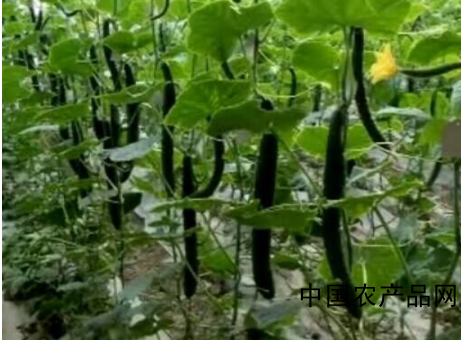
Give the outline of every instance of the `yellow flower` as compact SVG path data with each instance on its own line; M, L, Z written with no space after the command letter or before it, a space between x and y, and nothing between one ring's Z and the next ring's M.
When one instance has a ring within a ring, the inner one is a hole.
M399 68L395 61L391 48L390 44L386 44L383 48L381 52L375 53L376 57L375 63L371 66L370 71L371 78L373 83L376 83L383 80L387 80L392 78L399 72Z

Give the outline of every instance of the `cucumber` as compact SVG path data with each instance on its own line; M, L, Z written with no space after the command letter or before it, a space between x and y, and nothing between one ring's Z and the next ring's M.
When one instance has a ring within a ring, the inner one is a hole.
M190 299L195 294L197 286L197 282L195 276L197 276L199 267L197 243L197 236L195 231L184 237L184 240L186 264L184 270L184 279L183 283L185 296ZM182 181L182 197L189 197L195 190L193 166L191 157L185 154L183 158ZM196 213L194 209L183 209L183 223L184 231L187 232L196 226Z
M109 123L103 120L98 117L98 110L101 104L97 96L100 96L101 92L100 86L96 76L92 75L90 78L90 86L92 90L93 94L91 100L92 122L94 132L99 141L103 141L103 142L110 138L110 132ZM93 44L90 49L90 59L92 63L96 67L98 67L98 59L95 46Z
M139 124L140 116L138 111L139 103L131 103L127 105L126 111L127 113L127 144L136 143L139 139ZM132 86L136 84L136 80L131 67L127 64L124 64L124 70L126 78L126 87Z
M291 67L290 66L289 70L291 77L291 84L289 97L287 105L288 107L292 107L293 104L296 97L297 91L297 76L293 68Z
M127 123L126 144L136 143L139 139L139 127L140 121L139 106L139 102L129 103L126 107ZM120 167L121 171L120 175L120 179L122 183L126 182L129 179L133 169L133 161L131 161L122 163ZM124 63L125 85L127 88L136 84L136 80L134 75L132 69L128 63Z
M409 69L405 68L399 70L401 73L409 77L422 78L427 78L441 75L461 68L461 62L451 63L442 65L435 67L423 69Z
M175 180L174 157L174 142L173 138L174 128L171 126L162 125L162 148L161 152L162 166L162 172L168 197L173 197L175 190ZM164 94L162 110L164 119L168 115L172 107L174 106L176 99L175 85L173 79L169 66L165 62L161 62L161 69L165 83L164 88Z
M434 184L438 178L441 172L443 164L443 159L442 157L437 160L436 160L429 176L429 177L426 182L426 186L427 190L431 190Z
M364 73L363 69L364 57L364 34L362 28L354 28L354 42L352 58L353 66L353 72L357 85L357 89L355 95L355 100L360 119L372 141L379 145L384 149L388 150L390 149L385 138L377 126L372 116L368 103L364 81Z
M222 177L225 166L225 162L224 158L225 148L224 142L221 135L214 139L214 168L213 173L211 178L207 184L204 188L195 192L191 197L194 198L206 198L212 195L219 185Z
M107 46L103 44L103 52L105 59L107 65L110 72L111 78L113 82L114 88L115 91L119 91L122 89L122 85L121 85L119 72L116 64L113 58L112 50ZM109 36L110 34L110 20L106 19L103 23L103 37L105 38Z
M346 178L346 162L344 154L348 119L348 108L347 104L342 104L334 113L330 124L326 155L326 159L323 180L323 195L328 200L337 200L344 198L344 190ZM353 317L360 318L362 314L359 304L354 302L355 296L355 289L350 276L350 271L342 250L342 239L341 224L343 211L339 208L333 207L323 209L322 216L322 236L328 262L332 275L347 287L347 294L346 303L347 309Z
M118 194L116 194L109 199L108 206L108 210L110 217L111 222L114 228L118 231L122 229L123 217L123 212L121 200ZM105 165L105 171L107 178L107 184L108 190L113 190L120 185L119 178L119 174L116 168L114 163L110 162Z
M263 135L259 148L255 179L254 198L258 200L260 204L260 208L265 209L273 205L275 190L278 153L278 138L272 133L267 133ZM267 229L252 229L252 261L253 275L257 290L265 299L272 299L275 294L274 282L272 274L270 259L271 247L271 230ZM273 104L269 101L264 99L261 105L262 109L267 110L273 110Z

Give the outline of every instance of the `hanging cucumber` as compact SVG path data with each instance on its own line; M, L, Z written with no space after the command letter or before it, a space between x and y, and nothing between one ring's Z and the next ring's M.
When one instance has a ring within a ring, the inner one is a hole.
M162 148L161 152L162 166L162 172L165 183L166 190L169 197L172 197L175 191L175 180L174 157L174 143L173 138L174 128L171 126L167 126L163 124L162 127ZM161 62L161 69L165 83L164 88L164 96L162 110L164 119L168 115L176 100L175 84L174 83L171 71L167 63Z
M278 138L272 133L267 133L263 135L259 148L259 152L256 169L254 196L260 203L260 208L265 209L273 205L275 190L278 153ZM275 290L270 261L271 243L271 231L268 229L252 229L252 253L253 275L257 290L265 299L272 299L275 294ZM273 110L273 104L269 101L264 99L261 105L262 109L267 110Z
M98 111L101 104L98 98L101 94L101 91L99 83L95 75L90 76L90 85L93 93L92 94L91 102L92 120L93 129L96 136L100 142L104 143L109 144L110 134L110 127L108 122L98 117ZM95 46L93 44L90 49L90 59L92 64L98 69L98 59ZM109 145L104 145L104 148L109 148Z
M322 85L318 84L314 87L313 101L312 112L319 112L321 108L323 93Z
M437 76L456 70L461 68L461 62L454 62L456 63L451 63L430 68L422 69L413 69L401 68L400 71L403 74L409 77L421 78L425 78Z
M85 159L83 155L81 155L75 159L71 159L69 162L74 171L79 178L80 179L86 179L90 178L90 174L85 164ZM73 143L74 146L76 146L83 142L83 133L81 125L78 121L73 121L71 124L71 131ZM88 191L82 189L81 196L84 197L87 195Z
M206 185L190 196L193 198L205 198L209 197L213 194L220 184L223 173L225 166L224 153L225 155L225 144L222 135L214 136L213 144L214 152L214 167L212 176ZM228 79L232 80L235 78L229 65L226 61L221 66L224 73Z
M139 103L129 103L126 108L127 116L127 144L136 143L139 139L139 113L138 111ZM124 70L126 78L126 87L132 86L136 84L136 80L134 75L132 69L129 64L125 63L124 66Z
M108 204L108 210L110 217L111 222L113 226L117 231L122 229L123 216L123 212L121 200L118 192L115 196L110 197ZM114 163L105 164L105 171L107 178L107 184L108 190L112 190L117 189L120 185L119 174L117 169Z
M126 109L127 121L127 125L126 144L136 143L139 139L139 123L140 125L139 102L127 104ZM133 169L133 161L121 163L120 166L121 171L120 175L120 179L122 183L126 182L129 179ZM129 64L125 63L124 65L125 81L125 86L128 87L132 86L136 84L136 80L134 75L132 69Z
M218 136L213 140L214 154L214 167L212 177L204 188L195 192L191 197L194 198L206 198L211 196L215 191L219 185L222 177L225 166L225 162L224 158L225 148L224 142L222 136Z
M116 64L113 58L112 50L107 46L103 44L103 52L105 59L107 65L110 72L111 78L113 82L115 92L116 91L120 91L122 86L121 85L119 72ZM103 37L105 38L109 36L110 34L110 20L106 19L103 23Z
M297 91L297 76L293 68L291 67L290 66L289 70L291 77L291 83L290 92L287 104L288 107L292 107L293 104L296 97Z
M64 80L60 77L58 77L58 105L65 105L66 103L66 92L64 84ZM60 126L59 132L62 139L65 140L69 139L71 137L69 131L69 127L67 126Z
M51 105L55 107L61 106L66 104L66 95L64 83L64 80L56 75L57 74L49 73L50 84L50 88L53 95L51 99ZM71 133L67 126L60 126L59 131L60 137L64 140L68 140L72 138L73 145L76 146L80 144L83 140L83 133L82 128L79 122L73 121L71 124ZM68 161L71 168L78 177L80 179L86 179L90 178L90 173L85 163L85 159L83 155L78 156L80 157ZM82 189L80 192L81 197L84 197L88 195L89 190Z
M434 184L438 178L442 169L443 164L443 160L442 158L438 158L440 159L436 160L429 176L429 177L426 182L426 188L429 190L431 190Z
M98 101L93 97L92 104L93 122L95 134L102 137L103 145L103 149L115 148L119 146L120 126L120 120L118 108L113 105L109 105L110 113L110 118L109 122L105 120L100 120L97 115L98 105ZM123 223L123 209L120 194L121 176L116 164L109 159L105 159L104 169L107 179L107 186L109 190L117 189L117 193L109 199L108 206L108 210L113 227L117 230L121 230ZM112 50L103 44L103 54L111 76L114 86L114 91L121 91L121 86L119 73L116 64L112 58ZM90 82L95 95L101 91L95 76L91 76ZM108 37L110 33L110 21L106 19L103 23L103 37ZM92 63L98 63L96 52L93 46L90 50L90 56Z
M184 292L186 297L189 298L195 294L197 285L196 277L198 274L199 261L198 263L197 237L196 232L192 232L185 236L184 240L186 263L187 263L184 269ZM183 158L182 181L182 197L189 197L195 190L193 166L191 157L185 154ZM183 209L183 220L184 232L187 232L196 227L196 213L194 209Z
M328 200L337 200L343 198L346 178L346 163L344 155L347 127L348 106L344 104L334 112L330 125L326 154L326 158L323 182L323 191L324 197ZM322 218L322 234L327 258L333 277L340 280L342 284L346 286L347 290L346 306L350 314L356 318L360 318L362 313L358 303L354 302L355 296L355 290L345 258L342 250L341 227L343 211L340 208L332 207L323 209Z
M385 138L377 126L370 111L364 83L364 73L363 69L364 57L364 34L362 28L354 28L354 41L352 58L353 66L353 72L357 85L357 89L355 95L355 100L360 119L372 141L376 143L384 149L388 150L390 149Z

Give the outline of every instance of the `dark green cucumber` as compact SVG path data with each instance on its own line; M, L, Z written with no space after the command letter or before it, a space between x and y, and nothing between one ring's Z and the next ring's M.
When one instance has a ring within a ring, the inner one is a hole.
M58 105L65 105L66 103L66 93L64 81L61 77L58 77ZM71 138L71 137L68 126L60 126L59 132L61 137L63 140L67 140Z
M221 66L222 70L227 78L227 79L231 80L235 79L235 77L231 68L227 61L226 61L221 64Z
M139 103L131 103L127 105L127 121L128 125L127 132L127 144L136 143L139 139L139 113L138 111ZM124 64L124 68L126 79L126 87L132 86L136 84L136 80L131 67L127 64Z
M35 71L36 69L34 62L33 56L26 50L25 52L25 56L27 64L28 69L31 70ZM41 90L39 79L37 75L38 74L33 74L31 77L32 84L34 89L36 92L40 92Z
M293 68L291 67L290 66L289 70L291 77L291 84L289 97L287 105L288 107L292 107L293 104L296 97L297 91L297 76Z
M111 143L111 147L114 148L118 147L119 145L120 129L121 131L120 124L120 119L118 107L114 105L110 105L110 119L111 139L110 137Z
M319 84L317 84L314 89L313 100L312 112L319 112L321 109L322 98L323 92L322 86Z
M344 197L344 190L346 179L346 161L344 156L348 116L348 106L345 103L334 112L330 125L327 146L325 167L323 181L323 191L324 197L328 200L337 200ZM322 218L322 234L328 262L332 275L347 287L347 294L346 303L347 309L353 317L360 318L362 314L358 303L354 302L355 297L355 291L348 267L342 248L341 227L343 211L339 208L332 207L323 209Z
M139 126L140 116L138 108L140 103L136 102L134 103L129 103L126 107L127 123L126 144L136 143L139 139ZM122 183L126 182L129 179L133 169L133 161L121 163L120 170L120 179ZM128 87L132 86L136 84L136 80L134 75L132 69L129 64L125 63L124 65L125 81L125 86Z
M51 73L49 75L51 92L53 93L51 100L51 106L57 107L66 104L66 93L63 79L55 74ZM80 144L83 140L83 133L82 128L79 122L74 121L70 123L71 129L66 126L60 126L59 131L60 137L64 140L72 139L73 145L76 146ZM80 179L86 179L90 178L90 173L85 163L85 157L81 154L79 157L68 161L71 168L78 177ZM90 191L83 188L80 192L81 197L86 197Z
M94 132L99 141L107 141L110 137L110 128L108 122L98 117L98 112L100 105L100 101L98 98L101 94L100 85L95 75L90 76L90 86L92 90L93 94L91 100L92 122ZM96 67L98 67L98 59L96 49L93 44L90 49L90 60L92 64Z
M64 85L60 77L53 73L49 74L50 85L50 89L52 93L51 104L54 108L66 104L66 95ZM59 131L60 137L64 140L69 140L70 136L69 130L67 126L60 126Z
M206 198L211 196L215 191L220 184L223 173L225 166L225 162L224 158L225 148L224 141L220 135L214 139L214 167L212 177L204 188L197 191L190 197L195 198Z
M161 152L162 166L162 172L165 183L166 191L168 196L172 197L175 191L174 150L174 143L173 138L174 128L171 126L167 126L163 124L162 127L162 148ZM165 83L164 88L164 94L162 110L164 119L168 115L172 107L174 106L176 99L175 85L173 79L169 66L164 62L161 62L161 69Z
M363 69L364 57L364 34L362 28L354 28L354 42L352 58L353 66L353 72L357 85L357 89L355 95L355 100L360 119L372 141L376 143L384 149L389 150L389 147L385 138L377 126L372 116L368 103L364 81L364 73Z
M461 68L461 62L456 62L454 63L446 64L435 67L423 69L409 69L405 68L399 69L401 73L409 77L422 78L427 78L441 75Z
M90 173L85 163L85 155L81 155L74 159L69 160L69 163L73 170L80 180L90 179ZM71 134L74 146L76 146L83 142L84 138L83 135L83 131L81 125L78 121L72 121L71 124ZM90 191L86 189L81 189L80 192L81 197L86 197Z
M260 208L266 209L273 205L275 191L278 154L278 138L272 133L267 133L262 136L259 148L255 179L254 198L258 200L260 204ZM252 253L253 275L257 290L265 299L272 299L275 294L274 282L272 274L270 259L271 247L271 230L267 229L252 229ZM264 110L273 110L273 106L271 102L264 99L261 106Z
M198 270L199 266L197 244L197 236L195 231L185 236L184 240L185 252L185 256L187 264L184 269L184 292L186 297L189 298L195 294L197 286L196 276L198 275ZM191 157L185 154L183 158L182 181L182 197L189 197L195 190L193 166ZM187 232L196 227L196 213L194 209L183 209L183 220L184 232Z
M225 166L224 154L225 152L225 144L222 135L218 135L214 137L213 148L214 146L214 167L212 177L204 187L190 196L193 198L206 198L211 196L215 191L220 184L223 173ZM225 60L221 65L222 70L228 79L232 80L236 78L235 77L231 69L229 64ZM210 120L210 117L207 118Z
M116 230L121 230L123 221L123 210L121 200L118 194L116 194L109 199L108 206L108 210L110 217L111 222L113 226ZM108 190L114 190L120 186L119 174L117 169L114 163L108 161L108 162L105 166L105 171L107 178L107 184Z
M440 158L434 163L433 169L432 169L428 179L427 178L426 184L426 188L429 190L431 190L434 184L438 178L441 172L443 164L443 160L444 159Z
M121 85L119 71L115 62L113 58L112 50L107 46L103 44L103 52L105 59L107 65L110 72L111 78L113 82L115 91L120 91L122 87ZM103 37L105 38L109 36L110 34L110 20L106 19L103 23Z

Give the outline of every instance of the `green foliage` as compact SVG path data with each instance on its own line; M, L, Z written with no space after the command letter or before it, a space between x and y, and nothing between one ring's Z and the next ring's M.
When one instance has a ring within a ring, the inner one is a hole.
M250 94L250 83L242 81L208 80L191 83L179 97L171 112L167 117L165 121L166 124L180 126L186 128L191 128L209 116L214 115L218 110L235 105L247 99Z
M335 48L324 43L320 40L310 40L302 43L295 48L293 56L293 64L298 68L302 70L315 80L328 83L335 89L338 85L340 57Z
M336 27L340 28L352 26L361 27L375 32L386 33L393 33L397 31L406 17L410 7L409 1L399 0L388 1L380 0L356 0L348 1L336 0L324 3L313 0L308 1L296 0L287 0L277 9L277 16L287 24L296 30L301 33L313 33L319 31L324 31Z
M436 59L445 57L449 55L460 55L461 35L453 32L446 31L438 35L433 35L427 36L415 42L411 48L408 57L409 61L420 64L428 65Z
M255 133L264 133L272 129L283 133L291 130L296 127L299 122L304 118L305 114L304 110L295 108L279 110L266 111L261 108L257 100L252 100L237 105L219 110L214 114L207 131L211 136L215 136L237 130L246 130Z
M192 52L212 57L220 62L224 62L228 60L236 46L241 35L251 29L258 28L271 20L272 16L272 11L270 6L266 1L252 6L238 9L227 1L217 1L204 6L192 13L189 19L190 33L187 38L187 43L188 47Z

